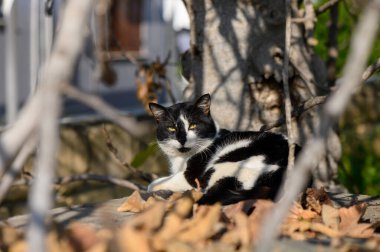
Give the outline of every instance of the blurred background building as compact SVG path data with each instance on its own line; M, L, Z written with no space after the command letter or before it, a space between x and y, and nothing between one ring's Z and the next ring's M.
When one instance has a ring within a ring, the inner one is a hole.
M97 60L95 50L99 43L97 40L98 24L94 13L89 30L87 44L74 77L73 84L87 92L98 94L112 105L128 113L138 114L143 112L143 106L137 101L135 78L136 65L124 55L128 54L139 62L152 62L158 58L162 61L170 54L169 64L166 69L176 97L180 98L183 85L178 76L178 56L189 47L189 22L185 7L181 0L113 0L104 23L108 35L104 45L110 59L110 66L116 74L116 80L112 86L103 85L97 76ZM19 109L36 87L44 63L49 54L54 41L54 34L59 24L59 19L65 0L30 0L26 1L0 0L1 9L0 16L0 125L11 123L15 118ZM80 118L97 118L93 112L77 102L66 99L63 114L65 119L74 120Z

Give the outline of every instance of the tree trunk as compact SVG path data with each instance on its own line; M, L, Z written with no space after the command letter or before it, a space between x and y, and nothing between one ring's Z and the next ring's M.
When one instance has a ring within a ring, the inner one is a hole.
M186 0L191 22L191 60L192 68L190 85L186 94L189 99L192 94L196 97L204 93L211 93L213 102L212 114L221 127L239 130L259 130L261 126L275 122L284 115L282 79L283 57L285 42L285 0L248 0L226 1L200 0ZM289 81L293 109L314 96L328 93L327 75L326 68L318 56L314 55L313 48L308 43L308 37L312 30L303 23L293 23L290 54ZM336 190L337 163L341 155L341 148L339 138L335 132L331 132L328 145L328 152L313 174L316 187L325 186ZM319 123L318 109L312 109L305 113L297 120L293 120L293 128L296 142L302 145L313 133ZM292 5L292 17L303 17L297 6ZM273 130L286 133L285 125Z

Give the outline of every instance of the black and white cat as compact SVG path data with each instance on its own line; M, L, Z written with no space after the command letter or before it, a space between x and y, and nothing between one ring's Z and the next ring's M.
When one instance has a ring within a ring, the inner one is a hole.
M159 146L169 159L171 175L157 179L149 185L148 191L168 190L173 191L186 191L197 187L197 179L205 195L199 200L199 204L211 204L217 202L228 204L247 199L264 198L274 198L279 188L288 160L288 141L283 135L269 132L255 132L251 131L241 132L229 131L224 129L220 129L211 116L210 112L211 98L209 94L205 94L194 103L188 102L175 104L169 107L164 107L155 103L149 103L150 109L157 122L157 138ZM298 145L295 152L298 152Z

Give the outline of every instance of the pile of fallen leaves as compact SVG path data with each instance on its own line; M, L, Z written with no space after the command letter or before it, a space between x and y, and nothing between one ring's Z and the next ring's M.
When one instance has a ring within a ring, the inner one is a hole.
M114 251L137 251L141 252L156 251L251 251L260 234L261 225L266 216L277 204L267 200L245 201L227 206L222 206L218 204L207 206L194 203L203 195L198 191L190 191L183 193L174 193L167 200L154 195L144 200L138 192L133 193L117 210L121 212L132 212L136 214L125 222L120 228L108 227L96 229L87 224L77 222L70 224L63 232L51 231L48 238L49 251L89 251L93 252ZM371 250L380 247L380 240L378 234L374 231L378 224L361 223L361 219L366 209L366 204L359 204L346 208L338 208L334 207L327 193L323 190L309 189L292 207L280 230L279 236L298 240L317 239L329 239L331 246L352 249L358 239L362 242L360 247ZM25 251L26 244L21 234L9 227L4 227L1 232L0 247L1 251ZM349 248L346 241L351 241Z

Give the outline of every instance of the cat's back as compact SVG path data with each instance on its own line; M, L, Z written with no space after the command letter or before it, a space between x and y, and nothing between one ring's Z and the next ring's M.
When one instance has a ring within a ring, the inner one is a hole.
M286 137L280 134L268 132L256 132L252 131L240 132L228 132L226 131L213 142L214 154L208 163L202 177L201 184L206 193L200 201L203 204L209 204L217 202L228 204L241 200L253 198L273 198L276 194L279 186L282 180L282 176L287 165L288 155L288 142ZM261 188L264 188L265 193L261 194Z
M281 134L269 132L247 131L226 131L221 131L220 135L213 143L215 150L213 157L210 161L210 165L215 163L230 162L238 162L249 158L253 156L264 156L265 162L271 164L286 165L288 153L288 142L286 137Z

